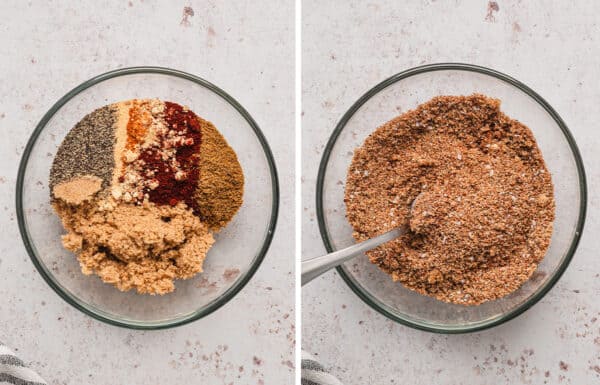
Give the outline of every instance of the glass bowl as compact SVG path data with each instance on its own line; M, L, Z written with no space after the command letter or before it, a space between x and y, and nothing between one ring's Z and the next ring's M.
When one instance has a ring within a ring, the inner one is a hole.
M364 142L365 138L379 126L396 116L438 95L466 95L480 93L502 100L501 109L511 117L524 123L533 131L553 179L556 203L556 218L550 246L545 257L534 274L519 290L504 298L471 307L445 303L409 290L371 263L364 254L338 267L339 274L356 294L374 309L393 320L415 328L442 333L462 333L485 329L502 323L522 313L542 298L558 280L567 267L576 249L583 228L586 209L586 182L582 160L574 140L564 122L545 100L524 84L508 76L493 70L473 65L448 63L422 66L399 73L380 83L366 93L344 114L327 143L319 168L316 197L317 213L321 235L328 253L353 244L352 229L345 216L344 192L346 175L354 150Z
M111 324L138 329L155 329L172 327L196 320L214 311L234 297L250 279L261 263L272 239L277 217L279 196L277 174L271 150L257 124L243 107L223 90L198 77L171 69L155 67L137 67L116 70L92 78L66 94L46 113L37 126L27 144L18 170L16 204L19 227L26 248L34 264L47 283L66 301L88 315ZM200 116L214 123L238 155L245 177L244 203L228 226L215 235L216 242L209 252L204 264L204 271L192 279L176 281L176 291L163 296L140 295L133 292L121 292L111 285L103 283L97 276L86 276L81 273L76 256L62 248L60 236L65 232L49 201L48 178L53 158L61 142L69 130L86 114L106 104L134 98L157 98L185 105Z

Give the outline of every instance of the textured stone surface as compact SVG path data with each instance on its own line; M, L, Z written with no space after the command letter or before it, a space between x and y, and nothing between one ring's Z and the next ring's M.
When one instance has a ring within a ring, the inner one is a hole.
M0 202L2 236L0 246L0 339L16 351L51 384L187 384L190 379L207 384L272 384L292 382L293 342L293 261L289 258L293 236L293 144L290 140L293 124L293 4L274 1L262 2L156 1L133 0L129 1L65 2L29 2L13 1L0 3L0 71L2 80L0 84ZM74 86L95 75L115 68L134 65L156 65L176 68L202 76L220 86L245 106L262 128L275 154L282 188L281 210L275 239L262 266L244 290L225 306L202 320L171 330L148 332L133 331L106 325L82 314L59 298L44 282L30 261L19 237L14 208L14 196L17 167L24 146L35 125L52 104Z
M327 139L341 115L368 89L390 75L420 64L449 61L461 61L492 67L520 79L546 98L568 124L580 147L587 171L589 197L587 224L577 254L561 280L545 298L522 316L494 329L469 335L437 335L414 330L397 324L376 313L355 296L335 272L330 272L303 289L303 348L318 356L322 362L346 383L476 384L579 384L600 382L600 303L597 298L600 291L599 220L600 137L595 126L600 118L600 92L597 83L600 60L598 53L600 26L597 22L600 4L588 1L575 7L560 1L533 2L501 1L494 2L454 1L374 2L353 1L342 7L321 1L304 1L303 10L303 255L310 256L324 253L316 221L314 194L318 163Z

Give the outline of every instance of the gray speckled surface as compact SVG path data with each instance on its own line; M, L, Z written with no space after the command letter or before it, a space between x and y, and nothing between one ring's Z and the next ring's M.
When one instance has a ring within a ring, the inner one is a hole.
M133 0L129 1L65 2L34 2L8 1L0 3L0 74L0 132L4 138L0 143L0 203L2 238L0 245L0 339L16 351L51 384L186 383L191 379L210 384L271 384L292 382L294 334L293 263L290 257L290 241L293 237L293 141L289 140L293 127L293 4L289 2L233 2ZM134 65L156 65L177 68L206 78L230 93L251 113L263 130L275 154L282 188L280 216L274 242L261 268L243 291L224 307L202 320L171 330L148 332L133 331L106 325L80 313L57 296L41 278L27 256L18 233L14 207L14 196L17 167L23 148L36 123L55 101L73 87L90 77L114 68Z
M435 335L398 325L375 312L355 296L335 272L329 272L303 289L303 348L314 354L345 383L478 384L579 384L600 382L600 264L597 254L600 244L596 235L600 230L598 218L600 138L595 127L599 118L600 89L597 82L600 60L598 53L600 26L597 22L600 5L595 2L582 2L576 8L562 1L497 1L497 7L485 1L455 1L373 2L341 2L305 1L303 7L303 256L319 255L324 251L317 227L314 202L315 183L318 165L325 143L338 120L356 99L371 87L392 74L419 64L448 61L462 61L491 67L516 77L538 92L558 111L569 126L580 147L587 171L589 198L587 224L577 254L561 280L544 299L520 317L491 330L467 335Z

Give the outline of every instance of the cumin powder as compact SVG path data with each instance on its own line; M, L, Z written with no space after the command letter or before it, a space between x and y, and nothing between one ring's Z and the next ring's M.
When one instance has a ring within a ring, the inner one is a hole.
M244 178L241 166L234 151L212 123L198 117L202 134L202 145L199 156L200 174L198 185L194 197L199 208L200 217L212 231L217 231L224 227L234 216L242 204L244 185Z

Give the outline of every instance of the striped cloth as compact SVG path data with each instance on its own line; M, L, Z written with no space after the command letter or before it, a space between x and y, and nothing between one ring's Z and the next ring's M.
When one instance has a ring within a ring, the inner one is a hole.
M17 357L13 351L0 342L0 385L47 385L47 383L36 373L32 370L26 367L22 360Z
M301 365L301 385L342 385L342 383L335 377L326 371L320 363L310 354L302 350Z
M22 360L17 357L13 351L0 342L0 385L47 385L47 382L42 379L39 375L32 370L26 367ZM332 375L326 372L322 365L310 354L302 351L301 366L301 385L343 385L339 380Z

